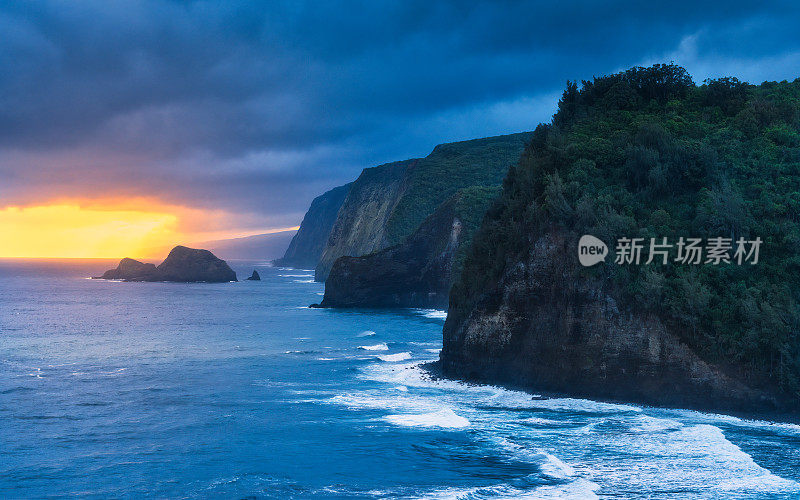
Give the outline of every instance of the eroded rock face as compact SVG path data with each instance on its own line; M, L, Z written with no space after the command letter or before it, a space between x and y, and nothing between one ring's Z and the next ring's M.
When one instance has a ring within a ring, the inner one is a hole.
M190 248L182 246L177 246L170 251L168 256L157 268L164 281L189 282L220 282L237 281L236 274L227 264L224 260L218 258L208 250Z
M633 401L647 404L715 410L770 413L789 410L772 395L756 390L729 376L719 367L705 362L654 315L621 309L603 284L581 274L573 257L576 241L557 232L550 232L534 240L527 259L509 267L497 288L484 294L469 311L449 315L445 325L440 362L443 372L449 376L593 398Z
M299 229L292 239L283 257L275 261L275 265L307 269L314 269L318 262L327 243L330 233L339 211L350 189L351 183L330 190L314 199L304 217Z
M337 259L344 256L363 256L403 243L443 203L460 190L473 186L499 186L511 165L515 164L532 134L519 133L437 145L427 157L386 164L378 167L365 169L353 184L340 210L315 271L316 281L325 281Z
M417 160L407 160L364 169L358 179L353 183L332 227L330 233L315 269L315 280L325 281L335 261L341 256L358 256L368 254L386 247L385 228L393 210L403 194L407 170L413 167Z
M403 243L362 257L340 257L334 264L326 283L324 297L320 307L395 307L446 308L452 279L451 274L455 256L461 242L462 232L462 221L456 216L452 202L441 207L424 222L416 232Z
M182 246L176 246L171 251L166 259L158 266L147 264L128 258L123 258L117 268L106 272L97 279L119 279L127 281L143 281L204 282L220 282L237 281L236 274L227 264L224 260L218 258L207 250L189 248Z
M123 258L116 269L106 271L102 276L92 278L95 279L105 279L135 281L147 281L158 276L158 271L155 264L145 263L129 258Z
M257 270L254 270L250 277L246 278L246 280L251 281L260 281L261 279L259 273L258 274Z

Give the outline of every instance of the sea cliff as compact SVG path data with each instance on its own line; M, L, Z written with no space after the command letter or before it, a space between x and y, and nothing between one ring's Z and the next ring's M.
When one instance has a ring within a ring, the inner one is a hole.
M499 189L488 187L472 187L461 190L439 206L419 227L414 233L401 243L370 254L358 257L343 256L336 260L325 284L325 294L320 307L405 307L445 309L448 304L449 291L454 277L458 274L465 245L469 242L483 215L498 193Z
M800 81L750 85L729 77L696 86L682 67L658 64L567 86L552 123L539 125L518 164L510 169L501 195L476 234L451 293L440 358L441 371L448 376L573 395L713 410L796 415L800 406L800 269L798 265L800 193ZM759 262L714 261L685 262L674 247L664 261L634 263L619 258L618 242L635 237L646 243L695 237L706 243L715 238L765 242ZM588 233L609 244L608 259L591 268L578 264L578 239Z
M358 257L404 243L437 208L458 192L466 188L499 186L509 166L517 160L531 134L527 132L437 145L425 158L390 164L365 170L353 186L341 209L316 272L316 280L326 281L336 259L345 256ZM470 218L481 218L486 207L482 204L478 213L469 215ZM422 272L421 267L413 272Z
M305 215L297 232L293 237L283 257L274 261L274 265L308 269L314 269L318 263L340 209L350 189L352 182L330 190L314 199Z
M325 281L335 260L344 255L360 256L387 247L385 229L391 214L406 188L406 175L408 170L414 166L417 161L412 159L365 169L353 183L338 213L315 269L315 280Z

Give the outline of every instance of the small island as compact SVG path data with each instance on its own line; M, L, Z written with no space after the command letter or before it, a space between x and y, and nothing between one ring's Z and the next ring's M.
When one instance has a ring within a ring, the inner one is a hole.
M154 282L158 281L175 282L205 282L214 283L238 281L235 273L224 260L220 259L208 250L200 249L194 249L182 246L176 246L170 252L166 259L159 265L145 263L129 258L123 258L117 268L107 271L101 276L92 278L97 279L119 280L133 282Z

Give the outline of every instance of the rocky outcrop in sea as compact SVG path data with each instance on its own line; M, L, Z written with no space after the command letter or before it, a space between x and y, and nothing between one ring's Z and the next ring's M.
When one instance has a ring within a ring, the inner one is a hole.
M208 250L190 248L182 246L176 246L170 252L167 258L158 266L152 264L144 263L128 258L123 258L117 268L105 272L103 275L92 279L111 279L127 281L135 281L154 282L159 281L182 282L224 282L237 281L236 273L232 270L224 260L218 258Z

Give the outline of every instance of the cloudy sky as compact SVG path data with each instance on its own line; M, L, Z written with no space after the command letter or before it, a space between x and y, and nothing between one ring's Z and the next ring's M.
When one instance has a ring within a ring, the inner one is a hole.
M0 9L0 206L44 206L62 200L130 199L132 205L151 202L228 215L220 223L253 230L297 225L313 196L355 178L363 167L427 154L437 143L528 130L549 119L565 81L585 79L636 65L673 61L686 67L697 81L730 74L752 82L800 77L800 8L796 2L719 2L670 2L666 8L654 7L655 2L430 2L305 2L71 1L3 2Z

